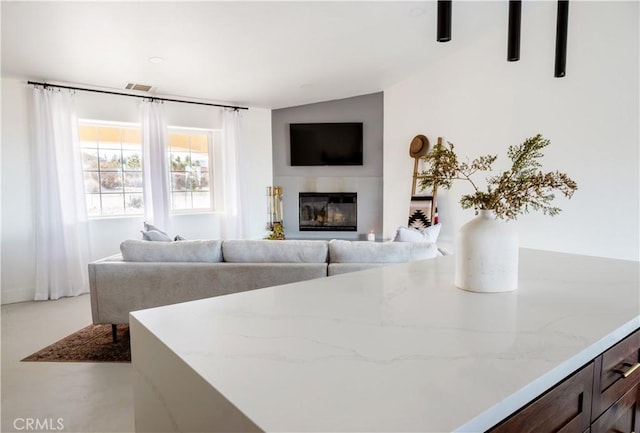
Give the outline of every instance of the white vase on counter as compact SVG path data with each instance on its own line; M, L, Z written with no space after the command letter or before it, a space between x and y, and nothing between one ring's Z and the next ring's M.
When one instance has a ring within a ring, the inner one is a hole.
M516 290L518 286L518 235L513 225L500 220L496 220L494 212L490 210L480 210L479 215L461 227L457 237L455 253L455 286L466 291L487 293L506 292Z

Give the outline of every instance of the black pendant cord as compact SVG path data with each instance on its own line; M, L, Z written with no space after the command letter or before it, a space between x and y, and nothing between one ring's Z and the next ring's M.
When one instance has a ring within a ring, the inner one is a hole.
M557 17L556 42L555 59L555 70L554 77L564 77L566 73L567 37L568 29L568 20L569 0L558 0Z
M520 49L521 27L521 8L522 4L521 0L509 0L509 14L507 59L509 61L518 61L520 58Z
M73 90L83 91L106 94L133 97L151 100L154 101L161 101L182 103L227 108L235 110L248 110L248 107L235 106L220 104L183 100L159 97L148 95L141 95L110 91L70 86L59 85L40 82L28 81L28 85L40 86L47 88L59 88Z
M451 40L451 32L452 10L452 0L438 0L437 5L437 42L447 42Z

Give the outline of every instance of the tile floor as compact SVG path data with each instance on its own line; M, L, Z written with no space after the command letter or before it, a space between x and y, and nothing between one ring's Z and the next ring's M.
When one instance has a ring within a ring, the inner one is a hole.
M132 400L131 364L99 363L19 362L22 358L90 324L91 320L89 294L73 298L66 298L54 301L26 302L1 306L1 377L0 432L27 431L25 420L29 418L38 421L47 428L39 431L90 432L134 432Z

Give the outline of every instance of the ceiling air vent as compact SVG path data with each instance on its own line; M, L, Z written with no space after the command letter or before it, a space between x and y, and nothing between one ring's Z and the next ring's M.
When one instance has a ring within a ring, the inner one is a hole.
M128 90L133 90L147 92L152 88L152 86L140 84L132 83L128 83L125 88Z

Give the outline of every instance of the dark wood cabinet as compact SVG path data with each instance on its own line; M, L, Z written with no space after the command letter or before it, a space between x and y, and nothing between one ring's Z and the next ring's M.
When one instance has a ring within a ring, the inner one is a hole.
M608 409L591 425L591 433L623 433L640 432L640 412L639 408L640 400L640 384L637 384L625 394Z
M537 399L488 431L494 433L640 433L640 331L636 331L602 354Z
M541 397L521 410L501 424L490 431L494 433L538 433L547 432L570 433L583 433L590 426L591 400L593 377L593 363L590 363Z
M640 330L632 334L595 359L594 391L592 413L592 421L597 418L636 384L640 382Z

